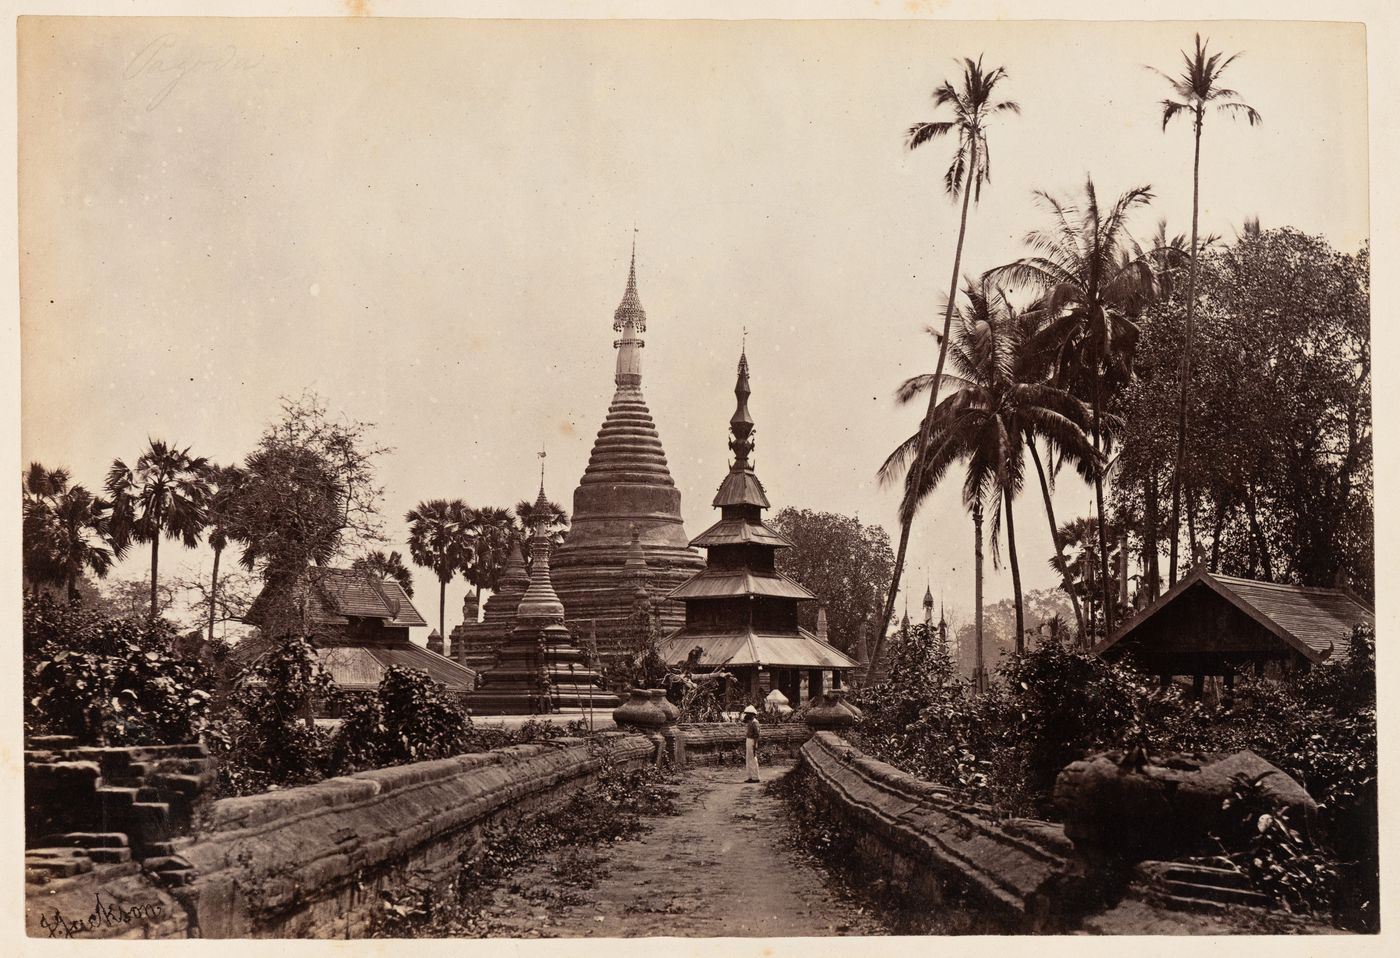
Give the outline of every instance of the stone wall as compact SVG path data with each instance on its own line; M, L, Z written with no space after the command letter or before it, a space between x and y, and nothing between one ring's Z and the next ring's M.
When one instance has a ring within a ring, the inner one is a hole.
M957 910L974 918L969 930L983 933L1060 931L1067 925L1059 899L1061 879L1072 856L1072 845L1059 826L1030 820L997 819L990 809L958 801L949 790L918 779L890 765L871 758L832 732L819 732L801 748L801 762L811 772L816 797L847 837L851 854L867 869L862 882L884 881L890 889L898 889L907 906Z
M192 835L176 839L168 850L189 867L184 884L163 890L155 874L135 863L92 866L27 887L27 923L31 936L47 937L57 914L70 923L82 918L72 937L358 937L366 931L381 890L444 885L455 875L462 857L479 851L486 829L528 819L558 805L595 780L606 761L622 768L636 768L680 755L687 764L742 761L744 727L738 724L674 725L663 734L620 731L600 734L591 740L567 738L350 775L299 788L221 800L197 811ZM812 732L793 722L764 728L765 752L772 757L793 756ZM95 900L126 909L91 924Z

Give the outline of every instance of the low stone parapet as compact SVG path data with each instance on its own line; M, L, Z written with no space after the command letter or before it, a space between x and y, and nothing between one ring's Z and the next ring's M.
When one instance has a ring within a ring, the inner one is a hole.
M800 750L802 764L811 772L818 799L850 836L851 852L905 898L937 907L954 898L968 901L963 911L976 915L979 931L1047 932L1061 930L1064 924L1056 899L1073 847L1058 825L1026 820L996 820L989 809L959 801L949 790L924 781L868 756L832 732L818 732Z

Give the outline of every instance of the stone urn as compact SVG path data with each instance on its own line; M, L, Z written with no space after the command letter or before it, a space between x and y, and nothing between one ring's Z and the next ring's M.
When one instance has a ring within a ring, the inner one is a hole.
M655 691L657 704L667 716L667 724L674 724L679 721L680 711L679 707L670 701L666 694L666 690L648 690Z
M827 690L814 699L808 708L805 718L807 725L816 730L839 730L852 727L862 716L859 710L845 701L846 690L842 689Z
M613 718L618 726L648 729L658 729L674 721L663 705L665 692L661 690L632 688L629 691L627 700L613 711Z

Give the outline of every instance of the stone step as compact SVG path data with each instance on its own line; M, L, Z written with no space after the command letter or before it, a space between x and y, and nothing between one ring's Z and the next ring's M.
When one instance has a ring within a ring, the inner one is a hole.
M93 871L93 862L83 850L68 848L46 849L26 849L25 858L26 881L46 881L62 878L66 878Z
M112 864L128 862L132 860L132 853L129 847L96 847L87 849L90 859L96 864Z
M128 847L129 843L128 838L125 834L117 832L71 832L44 836L40 841L41 846L55 847L102 848Z
M95 791L98 801L99 807L104 818L128 808L137 802L139 789L132 787L110 786L100 786Z

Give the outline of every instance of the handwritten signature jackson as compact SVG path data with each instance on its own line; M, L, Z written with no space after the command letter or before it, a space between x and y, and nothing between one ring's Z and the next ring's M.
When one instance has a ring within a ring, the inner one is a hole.
M103 902L99 892L95 897L94 909L89 916L71 919L55 908L52 913L43 915L40 919L40 927L47 931L50 938L71 938L80 933L104 927L115 927L137 923L143 924L164 919L164 906L158 902L142 905L125 906Z

